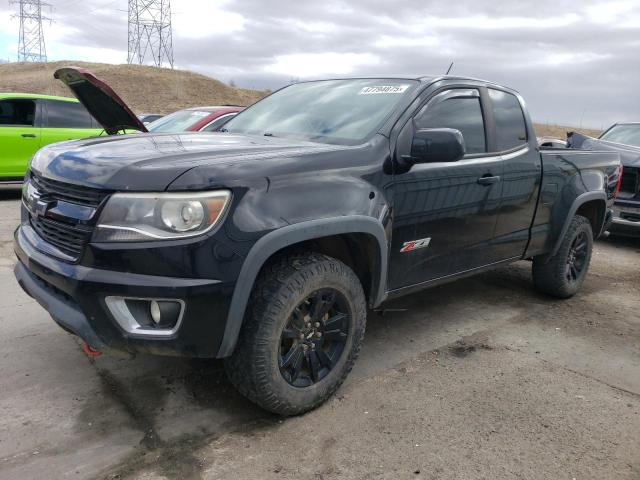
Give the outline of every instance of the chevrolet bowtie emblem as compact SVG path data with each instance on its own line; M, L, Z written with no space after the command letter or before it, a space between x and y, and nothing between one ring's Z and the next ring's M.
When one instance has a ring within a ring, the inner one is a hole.
M28 185L27 190L25 197L25 203L28 209L33 215L38 216L45 216L52 202L43 201L40 194L32 185Z
M35 207L35 211L36 215L41 216L45 216L46 213L50 205L50 203L37 199Z

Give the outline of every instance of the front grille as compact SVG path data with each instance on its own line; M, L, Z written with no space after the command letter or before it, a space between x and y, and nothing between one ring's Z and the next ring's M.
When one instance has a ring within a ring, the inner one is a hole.
M74 260L78 260L91 238L94 229L93 225L87 225L74 218L52 218L45 214L45 216L29 213L29 220L32 227L43 240ZM49 203L62 202L74 204L96 209L111 192L69 184L45 178L31 173L29 178L41 201Z
M31 224L40 237L60 250L64 253L77 259L80 255L91 237L93 228L53 220L49 218L31 215Z
M45 200L58 200L88 206L95 207L99 206L102 201L110 192L102 190L78 186L54 180L44 178L35 174L31 173L30 178L33 185Z
M640 222L640 213L639 213L620 212L620 216L622 219L631 221L636 222Z
M640 193L640 169L631 167L624 167L622 180L621 187L620 191L627 194L632 197Z

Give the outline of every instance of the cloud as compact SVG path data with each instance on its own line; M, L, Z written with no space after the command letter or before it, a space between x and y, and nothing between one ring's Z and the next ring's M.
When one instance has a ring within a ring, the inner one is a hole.
M326 53L297 54L281 55L276 57L274 63L265 66L264 71L285 75L287 75L291 72L296 72L303 78L315 77L331 72L336 75L354 74L360 67L376 65L380 64L380 59L375 55L367 53L340 53L328 52Z
M228 35L235 34L242 31L245 25L245 17L238 13L225 10L225 7L228 2L217 2L209 0L174 0L171 2L173 22L173 34L178 38L200 38L209 36L214 32L222 31Z
M485 78L508 85L520 91L527 99L535 121L601 127L616 121L639 119L640 103L637 87L640 81L640 2L633 0L587 0L577 3L573 0L460 0L453 2L402 0L326 0L318 2L279 0L172 0L176 67L193 70L244 86L258 88L278 88L296 77L304 79L350 75L414 75L443 73L454 60L454 74ZM55 23L45 27L50 58L126 63L127 33L126 2L109 0L57 0L54 13ZM0 8L0 24L5 35L0 35L0 58L15 55L15 39L10 47L7 31L17 30L17 23L9 20L10 11L7 6Z

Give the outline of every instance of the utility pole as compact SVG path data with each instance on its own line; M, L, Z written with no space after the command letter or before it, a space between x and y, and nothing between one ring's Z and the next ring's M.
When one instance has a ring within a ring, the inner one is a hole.
M18 50L18 61L25 62L47 62L46 49L42 24L43 21L51 21L51 19L42 16L42 7L50 7L50 4L37 0L11 0L10 3L19 5L19 13L12 16L20 19L20 24Z
M170 0L128 0L128 63L141 65L152 62L157 68L168 64L172 69L174 66Z

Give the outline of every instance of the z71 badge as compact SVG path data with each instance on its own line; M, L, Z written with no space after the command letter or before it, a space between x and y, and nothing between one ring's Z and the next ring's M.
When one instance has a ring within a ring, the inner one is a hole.
M400 251L402 253L404 253L419 249L428 247L432 238L426 238L407 242L404 243Z

